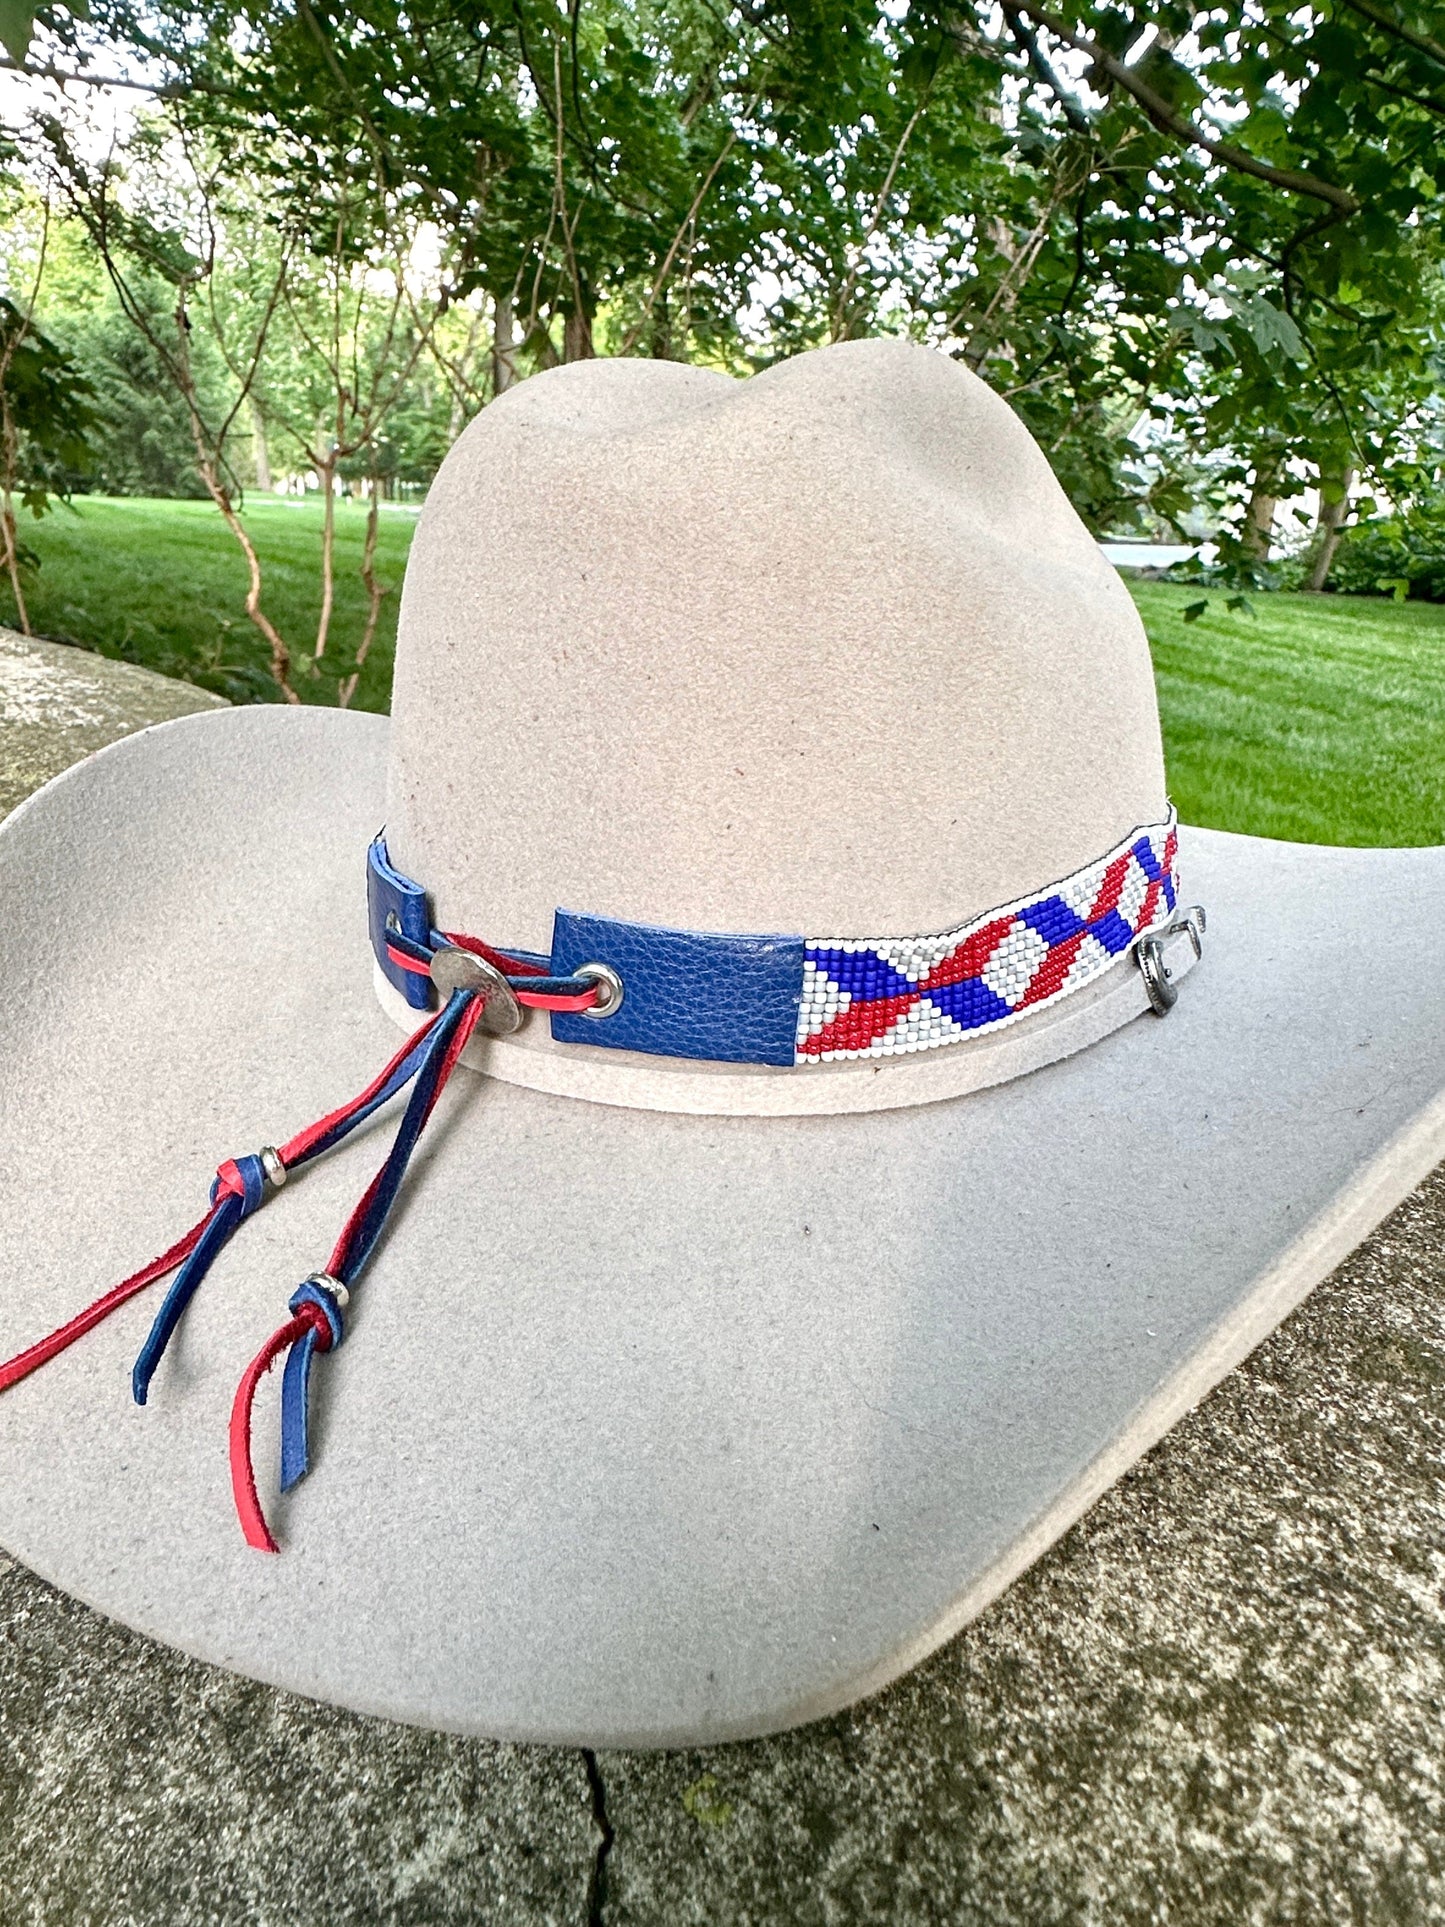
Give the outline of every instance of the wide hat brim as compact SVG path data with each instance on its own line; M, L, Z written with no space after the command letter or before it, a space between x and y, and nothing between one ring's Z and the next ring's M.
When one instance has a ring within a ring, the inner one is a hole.
M825 1714L884 1684L971 1618L1293 1305L1445 1154L1445 1027L1438 973L1419 962L1418 934L1445 919L1445 850L1325 850L1185 829L1180 846L1187 898L1208 905L1209 947L1166 1021L1144 1016L1078 1056L999 1088L947 1103L862 1116L747 1120L652 1114L558 1099L461 1072L446 1093L387 1237L354 1296L346 1345L317 1365L315 1469L285 1501L274 1496L278 1381L263 1388L257 1438L261 1491L285 1552L267 1558L244 1545L230 1503L226 1428L236 1381L302 1277L322 1264L389 1138L384 1118L293 1181L240 1231L197 1296L141 1410L130 1402L128 1373L157 1301L146 1295L0 1400L0 1544L67 1592L188 1653L304 1694L426 1725L504 1737L607 1745L700 1743L756 1734ZM28 1344L193 1223L219 1160L277 1141L362 1087L397 1044L373 992L364 925L363 855L381 820L387 723L337 712L253 708L195 716L125 740L58 779L0 827L0 1349Z

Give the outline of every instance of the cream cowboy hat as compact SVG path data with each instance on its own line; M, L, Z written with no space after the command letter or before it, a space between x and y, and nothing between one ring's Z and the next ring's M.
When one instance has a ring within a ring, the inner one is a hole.
M484 411L444 463L419 526L403 597L393 718L261 707L193 716L122 741L49 785L0 828L0 1351L19 1353L0 1401L0 1543L51 1581L142 1631L218 1664L363 1711L494 1736L613 1745L715 1742L820 1716L885 1683L974 1615L1266 1331L1445 1153L1445 1011L1414 935L1445 920L1445 852L1312 849L1177 827L1168 808L1150 662L1136 613L1011 411L959 365L905 344L866 341L808 354L746 382L663 362L588 362L530 380ZM129 1278L96 1312L42 1343L102 1290Z

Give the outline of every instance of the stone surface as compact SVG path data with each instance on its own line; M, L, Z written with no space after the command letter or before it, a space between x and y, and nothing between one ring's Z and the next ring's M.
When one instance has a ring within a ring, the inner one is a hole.
M814 1728L709 1753L591 1756L436 1737L314 1706L169 1654L64 1598L9 1562L0 1563L0 1923L61 1923L612 1922L616 1927L874 1922L1086 1927L1139 1923L1419 1923L1445 1917L1445 1490L1445 1171L1441 1171L988 1613L923 1667L878 1699ZM14 801L40 775L1 682L0 794ZM152 714L138 698L128 728L203 704L201 692L162 687ZM53 750L92 748L90 715L50 729Z
M141 727L212 707L226 706L224 698L134 665L115 662L70 645L25 638L14 631L0 628L0 816L77 759Z
M0 1913L6 1927L60 1927L60 1923L411 1923L491 1920L562 1925L585 1920L595 1854L591 1793L584 1764L575 1754L464 1741L349 1716L253 1685L156 1647L58 1595L6 1560L0 1572Z

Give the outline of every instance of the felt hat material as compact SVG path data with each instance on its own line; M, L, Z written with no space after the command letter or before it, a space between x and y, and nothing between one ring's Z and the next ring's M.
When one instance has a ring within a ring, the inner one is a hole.
M1286 845L1183 828L1185 897L1209 908L1207 952L1163 1021L1080 995L1072 1055L942 1103L909 1060L880 1069L901 1095L814 1115L746 1115L754 1091L827 1075L807 1068L735 1080L723 1102L679 1102L676 1064L608 1064L584 1102L555 1092L580 1060L546 1048L448 1085L317 1395L315 1470L277 1501L275 1381L261 1400L256 1455L282 1557L248 1549L230 1508L226 1425L237 1378L302 1278L321 1265L391 1135L384 1117L290 1180L236 1236L195 1298L141 1409L127 1379L155 1305L137 1300L0 1400L0 1543L46 1578L141 1630L215 1663L355 1708L460 1731L598 1745L709 1743L826 1714L897 1675L979 1610L1349 1250L1445 1152L1445 995L1399 939L1445 918L1445 850L1349 851ZM495 446L469 430L424 516L404 610L395 719L266 706L191 717L127 739L54 781L0 827L0 1350L18 1351L193 1222L218 1162L277 1141L361 1088L396 1047L366 944L365 850L385 818L398 860L437 892L438 921L506 945L545 945L555 904L724 930L856 917L877 929L943 926L1097 855L1163 803L1152 689L1134 614L1006 408L922 351L850 343L741 386L660 364L540 378L490 410ZM857 670L869 702L809 721L785 685L809 650L828 690L872 628L879 656ZM673 529L677 594L607 491L626 466L656 546ZM824 817L789 836L790 747L817 760ZM938 562L976 689L950 683L944 612L927 601ZM482 507L515 568L460 549ZM731 789L713 726L758 761ZM612 648L638 571L637 656ZM552 477L508 523L528 454ZM926 566L886 560L905 525L917 528ZM722 518L689 524L677 476ZM751 580L748 620L728 633L729 596ZM870 572L896 570L852 627ZM1127 958L1109 995L1139 997ZM1007 780L1012 729L1027 783ZM809 558L842 525L827 567Z
M225 1424L239 1369L331 1240L381 1155L376 1126L297 1178L238 1234L198 1296L142 1410L129 1405L128 1374L152 1308L139 1300L0 1402L0 1543L45 1577L121 1620L198 1656L346 1706L457 1730L599 1744L693 1744L765 1731L830 1711L900 1672L973 1614L1315 1283L1445 1153L1445 1023L1429 974L1401 967L1398 932L1445 916L1445 852L1318 850L1186 830L1183 855L1212 915L1210 949L1167 1020L1144 1016L1062 1064L964 1100L867 1116L756 1121L601 1108L463 1074L447 1092L394 1224L353 1302L348 1343L327 1362L316 1471L271 1513L285 1552L269 1560L242 1544L229 1503ZM361 865L383 801L386 723L363 716L250 708L189 719L129 739L59 779L0 828L0 1345L18 1349L193 1220L214 1163L316 1115L371 1076L396 1035L371 998L366 945L317 941L363 918ZM274 1478L275 1393L260 1415L258 1464Z
M907 343L871 339L801 355L745 382L669 362L578 362L510 390L463 433L431 487L408 565L399 629L386 816L391 858L431 892L441 927L545 953L556 907L683 929L899 937L947 930L1082 868L1168 809L1148 641L1129 595L1079 520L1039 450L1007 405L962 365ZM540 1023L465 1060L533 1088L651 1107L750 1113L868 1109L931 1100L977 1085L981 1055L1009 1076L1058 1054L1035 1021L1014 1047L782 1070L683 1062L557 1042Z

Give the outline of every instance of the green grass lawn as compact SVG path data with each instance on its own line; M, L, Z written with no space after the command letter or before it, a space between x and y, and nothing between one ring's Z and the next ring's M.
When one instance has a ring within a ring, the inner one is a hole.
M1153 648L1172 797L1185 821L1288 840L1384 845L1445 843L1445 606L1367 598L1286 593L1251 595L1254 615L1227 612L1225 594L1156 583L1132 584ZM1209 608L1195 623L1185 624L1182 611L1206 595Z
M1365 598L1277 594L1252 596L1254 615L1228 612L1223 594L1137 581L1131 585L1154 649L1172 796L1186 821L1297 840L1387 845L1445 842L1445 607ZM210 504L81 498L25 531L42 563L28 593L34 629L185 678L241 701L273 699L265 646L244 615L245 570L239 552ZM299 656L312 648L319 601L318 565L319 504L252 498L245 516L265 569L265 605ZM358 577L365 518L361 507L338 507L337 611L326 673L301 683L307 701L332 702L361 632L365 600ZM392 588L355 704L380 711L388 704L399 586L416 517L389 509L382 516L377 572ZM1183 610L1207 592L1208 610L1193 625L1183 622ZM0 621L14 619L7 588L0 585Z
M244 612L247 572L240 549L210 502L81 497L22 529L22 539L41 561L24 586L34 632L66 640L197 683L237 701L275 700L278 692L269 674L269 649ZM314 649L321 596L319 565L320 507L318 501L254 496L245 503L244 521L264 568L263 607L299 659ZM352 665L365 620L366 599L359 575L366 520L365 508L341 501L337 509L335 609L323 675L296 679L305 701L335 703L339 677ZM388 707L400 583L416 518L411 510L383 508L378 539L377 577L391 587L353 706L384 711ZM0 621L14 621L14 600L6 583L0 586Z

